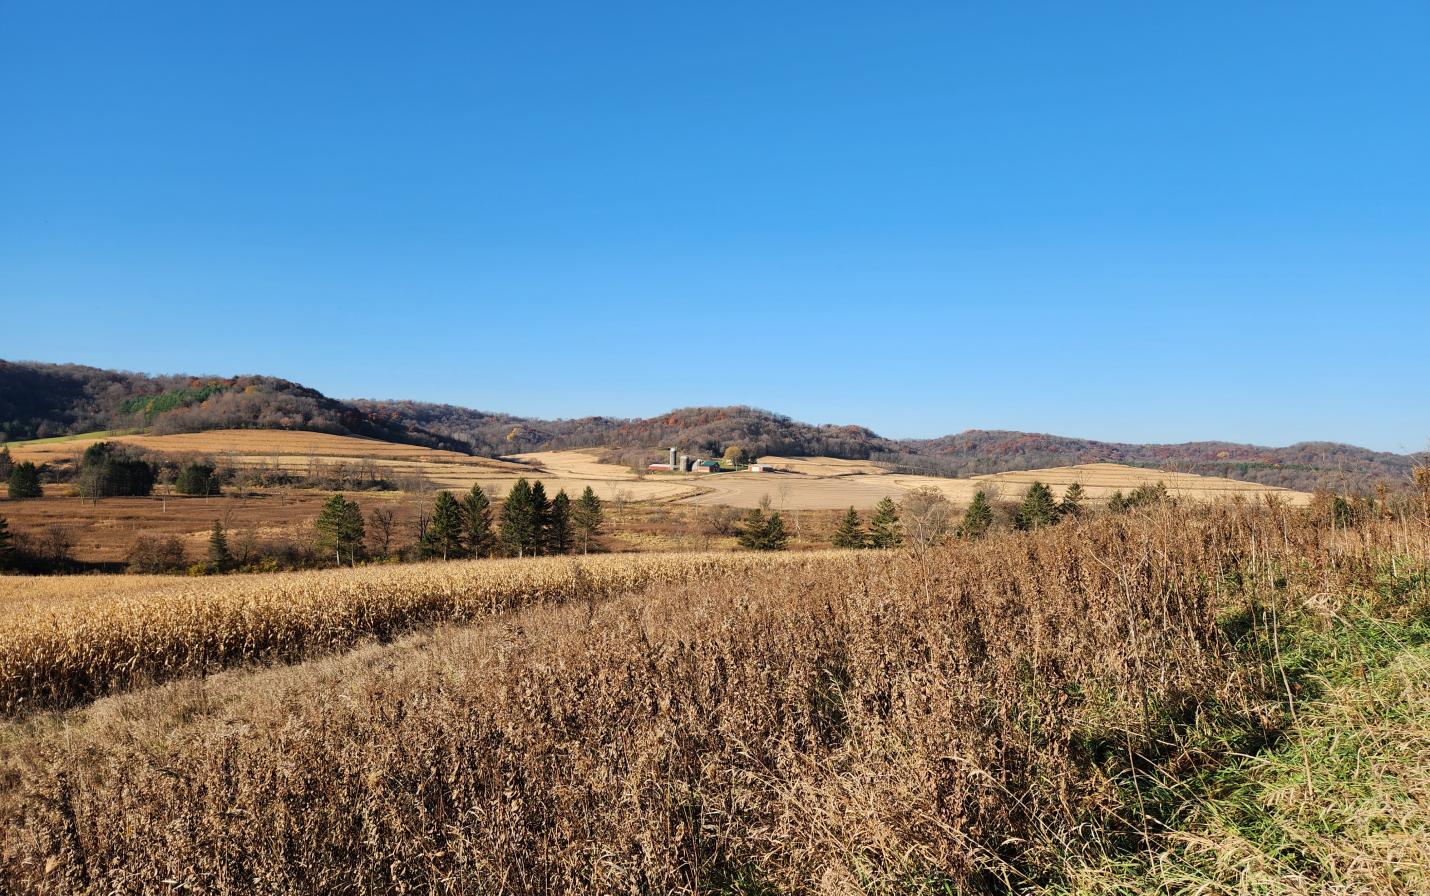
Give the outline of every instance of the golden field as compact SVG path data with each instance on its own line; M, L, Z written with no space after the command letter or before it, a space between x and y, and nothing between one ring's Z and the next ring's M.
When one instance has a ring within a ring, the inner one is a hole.
M1079 481L1093 500L1163 480L1173 494L1200 501L1236 495L1251 497L1272 494L1297 505L1309 501L1309 494L1254 483L1104 463L994 474L958 479L893 474L869 462L817 457L762 457L759 461L775 465L780 472L707 474L645 473L599 460L600 449L533 452L495 459L361 438L306 432L259 430L221 430L191 434L114 436L105 438L159 453L208 456L240 469L278 469L301 472L315 462L374 465L384 476L419 477L439 488L465 490L478 483L496 495L506 493L518 477L541 478L552 495L561 488L574 496L588 486L603 500L663 501L753 508L767 493L775 504L790 510L869 508L886 496L896 500L909 490L929 486L940 489L957 503L966 504L977 490L988 490L992 498L1018 498L1035 479L1060 487ZM93 439L68 439L60 441L17 445L11 449L16 459L40 462L75 459Z
M458 563L169 582L98 578L0 610L12 720L0 723L0 890L18 893L435 893L912 894L1041 892L1063 880L1094 882L1118 868L1097 863L1126 849L1164 870L1188 848L1147 814L1126 776L1150 765L1183 771L1225 760L1195 733L1213 721L1254 738L1287 738L1299 769L1298 737L1279 698L1284 680L1269 663L1293 648L1288 618L1326 627L1370 595L1385 626L1430 610L1430 529L1372 519L1333 529L1287 506L1221 504L1092 517L927 553L863 552L768 557L737 554ZM1271 854L1206 867L1203 892L1411 894L1430 879L1429 809L1404 800L1359 811L1402 837L1308 839L1328 864L1296 863ZM1408 775L1418 740L1402 725L1396 771ZM1163 892L1114 875L1097 892ZM71 709L35 711L12 699L24 691ZM1320 812L1315 790L1285 797ZM1429 705L1411 688L1405 712ZM1263 868L1280 882L1257 888Z
M467 561L194 579L167 577L91 576L31 580L18 576L0 581L0 713L71 704L155 679L200 674L251 661L291 661L350 646L366 638L384 639L421 625L471 620L546 601L589 599L641 587L743 575L757 569L791 569L829 554L650 554L637 557L609 556Z

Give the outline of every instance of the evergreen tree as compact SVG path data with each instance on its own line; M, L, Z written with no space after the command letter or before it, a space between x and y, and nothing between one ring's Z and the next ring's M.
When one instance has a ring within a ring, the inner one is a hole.
M775 512L769 516L765 529L762 550L784 550L787 546L788 536L780 512Z
M354 502L348 501L339 493L331 497L325 502L315 524L319 536L318 543L321 550L333 550L338 566L343 562L343 555L347 554L349 561L355 565L356 553L360 552L365 535L365 526L360 507Z
M1164 482L1159 480L1157 483L1140 485L1127 496L1125 504L1128 509L1132 508L1161 503L1169 499L1169 494Z
M42 497L43 491L40 481L39 470L33 462L26 461L13 465L7 482L9 499L14 500L20 500Z
M508 495L501 509L499 538L506 551L519 557L533 552L540 535L540 522L534 511L533 488L526 478L519 478Z
M572 523L571 518L572 502L563 488L552 500L546 530L546 549L549 554L563 555L569 553L572 545Z
M221 495L221 482L213 465L195 462L184 465L175 480L174 489L178 494L196 496Z
M587 486L572 508L572 522L583 554L588 553L591 541L599 534L603 520L602 502L596 497L591 487Z
M1036 480L1030 487L1015 516L1014 523L1018 530L1031 530L1056 523L1058 518L1058 508L1050 487Z
M840 548L858 549L866 547L866 537L861 519L855 508L851 506L841 520L836 529L831 540L833 547Z
M0 445L0 480L7 480L13 465L12 458L7 446Z
M16 552L12 536L9 530L7 521L0 516L0 570L9 570L16 562Z
M963 519L958 531L959 536L971 540L982 538L991 528L994 520L993 511L985 491L979 490L974 496L964 515Z
M211 573L221 573L226 571L231 567L233 560L224 529L219 521L215 520L212 527L209 541L208 554L208 568Z
M1128 509L1127 499L1121 490L1117 490L1108 498L1107 505L1109 511L1115 513L1123 512Z
M145 496L151 494L156 478L155 469L151 464L130 454L121 446L106 442L97 442L86 448L80 460L78 480L79 491L83 497L96 498L114 496Z
M464 547L463 538L466 522L462 508L450 492L440 491L437 495L432 517L426 531L425 553L434 556L439 556L444 560L461 555Z
M468 555L477 558L490 556L493 552L495 540L493 532L492 512L490 500L480 485L474 485L462 502L464 529L463 538Z
M531 511L535 532L535 539L529 551L534 554L544 553L546 547L550 524L551 504L546 494L544 485L541 480L537 480L532 484L531 497Z
M1075 482L1068 486L1059 507L1059 513L1064 516L1076 517L1082 513L1082 502L1085 496L1083 487L1079 483Z
M756 507L745 517L737 531L737 541L743 547L754 550L782 550L786 548L788 536L781 517L778 512L766 516L762 509Z
M877 504L870 524L869 543L871 547L882 549L897 548L902 542L897 507L891 498L886 497Z

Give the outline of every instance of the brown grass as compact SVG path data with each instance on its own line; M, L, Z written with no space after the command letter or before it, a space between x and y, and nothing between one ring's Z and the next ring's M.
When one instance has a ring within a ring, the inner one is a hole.
M523 564L474 565L456 581L410 589L478 608L478 622L283 670L239 672L148 689L72 712L10 723L0 738L0 883L21 892L392 893L728 893L739 892L914 893L1016 887L1052 864L1085 826L1109 827L1119 798L1099 757L1152 753L1195 708L1216 700L1254 712L1268 685L1233 660L1216 615L1259 594L1306 600L1371 583L1380 557L1426 544L1382 523L1329 534L1283 508L1219 508L1094 519L948 550L921 563L901 554L813 555L777 566L732 555L688 559L720 575L617 579L601 590L567 583L561 600L504 612L473 593L491 569L518 576ZM204 597L225 619L285 619L295 597L309 614L333 598L372 610L404 599L406 575L452 575L450 566L413 570L254 579L284 598L265 600L260 589ZM197 602L184 618L209 626Z
M0 600L0 713L68 705L158 679L198 674L252 661L293 661L349 646L365 638L388 638L421 625L475 619L550 600L591 599L646 586L745 574L758 569L790 569L804 562L799 555L748 555L669 554L638 557L603 556L440 563L184 580L156 581L151 589L124 588L122 596L111 589L112 576L71 577L63 598Z

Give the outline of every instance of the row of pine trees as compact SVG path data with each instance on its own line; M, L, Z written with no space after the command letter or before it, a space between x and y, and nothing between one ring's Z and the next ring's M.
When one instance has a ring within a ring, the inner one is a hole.
M603 529L603 506L589 485L574 502L563 489L549 499L543 483L522 478L517 481L496 514L491 500L478 484L459 499L446 491L439 492L430 515L419 520L419 547L422 556L444 560L501 556L519 557L587 553ZM316 521L320 550L332 553L337 563L355 563L362 553L366 535L365 520L358 504L336 494L326 501Z
M898 547L904 542L898 506L887 496L876 505L867 530L857 510L851 506L838 523L831 539L833 547L858 549L865 548L888 549ZM1048 485L1035 481L1031 485L1012 517L1013 528L1026 531L1055 524L1062 518L1080 516L1085 495L1083 487L1075 482L1069 485L1059 502ZM951 534L963 539L980 539L993 528L995 521L994 509L986 493L981 490L976 492L961 521ZM1167 498L1166 487L1160 482L1153 486L1142 486L1125 498L1120 491L1112 497L1108 506L1115 512Z

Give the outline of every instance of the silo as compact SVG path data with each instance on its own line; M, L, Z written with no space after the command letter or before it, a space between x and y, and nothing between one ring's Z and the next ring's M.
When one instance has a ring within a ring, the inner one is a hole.
M681 472L689 471L690 467L690 459L688 455L681 454L679 458L679 466L676 468Z
M677 448L672 447L668 449L669 451L669 463L673 471L676 469L677 457Z

